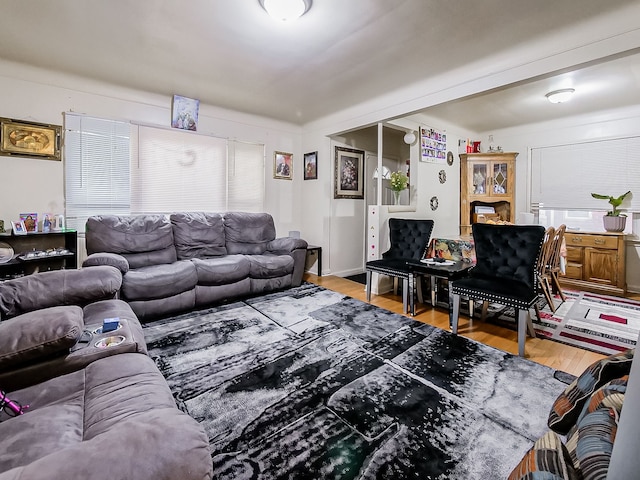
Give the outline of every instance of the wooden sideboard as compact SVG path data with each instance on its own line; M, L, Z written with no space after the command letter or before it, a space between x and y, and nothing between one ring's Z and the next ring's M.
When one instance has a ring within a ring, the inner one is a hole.
M621 233L585 232L568 232L564 235L567 249L566 275L559 277L561 285L571 288L598 293L620 296L626 295L625 244L625 234Z

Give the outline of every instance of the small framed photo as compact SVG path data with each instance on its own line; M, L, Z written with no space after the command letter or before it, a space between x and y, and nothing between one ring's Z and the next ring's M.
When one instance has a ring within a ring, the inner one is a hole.
M61 144L62 126L40 123L23 121L6 118L0 118L0 155L7 156L19 156L35 158L40 158L61 161Z
M34 232L38 231L38 213L20 213L20 220L22 221L25 228L27 232Z
M334 198L357 199L364 199L364 151L335 146L335 167Z
M197 131L198 116L199 108L199 100L189 98L174 94L172 104L172 115L171 126L174 128L193 131Z
M26 235L27 231L24 222L20 220L21 221L12 221L12 226L14 236L15 235Z
M42 232L46 233L51 232L54 226L53 224L54 216L52 213L43 213L42 216Z
M289 153L282 152L276 151L274 154L274 178L279 179L283 179L292 180L293 170L293 154Z
M304 180L317 179L317 159L318 151L304 154Z

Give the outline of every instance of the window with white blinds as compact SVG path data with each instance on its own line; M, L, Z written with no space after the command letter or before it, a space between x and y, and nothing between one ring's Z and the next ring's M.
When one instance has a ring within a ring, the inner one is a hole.
M640 212L640 137L622 138L532 149L531 199L532 203L542 203L545 209L572 210L610 210L610 205L604 200L592 199L591 192L605 195L618 196L629 190L633 192L632 196L623 203L622 207L629 212Z
M230 210L263 212L264 200L264 145L246 143L179 130L153 127L67 114L65 118L66 137L65 154L65 180L67 187L67 215L69 226L83 233L86 220L90 215L107 214L169 213L177 211L199 211L222 212Z
M120 122L72 114L65 114L65 144L64 149L66 216L67 226L83 233L87 217L96 214L128 214L130 210L130 123Z

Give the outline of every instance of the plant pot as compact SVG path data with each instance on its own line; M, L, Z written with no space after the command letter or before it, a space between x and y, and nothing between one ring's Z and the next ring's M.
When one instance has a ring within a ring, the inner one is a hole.
M622 215L618 216L614 216L605 215L603 218L603 225L605 230L609 232L620 232L624 231L626 225L626 221L627 217Z

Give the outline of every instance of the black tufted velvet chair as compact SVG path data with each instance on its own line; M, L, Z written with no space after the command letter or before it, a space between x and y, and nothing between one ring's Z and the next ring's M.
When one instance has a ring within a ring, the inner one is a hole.
M475 245L477 264L470 271L469 277L451 282L450 287L453 296L452 313L452 332L457 334L461 297L483 301L483 318L489 301L508 306L514 307L517 321L519 355L524 356L526 329L535 337L529 310L538 300L537 277L537 263L545 233L544 227L536 225L496 225L475 223L472 227L472 233Z
M366 299L370 302L371 284L371 278L373 272L390 276L394 278L394 292L397 292L397 283L399 278L403 278L403 311L407 314L409 294L413 295L413 292L409 292L409 278L412 273L406 263L408 259L420 260L424 255L429 244L431 234L434 224L433 220L409 219L389 218L390 238L390 249L382 254L382 259L366 262Z

